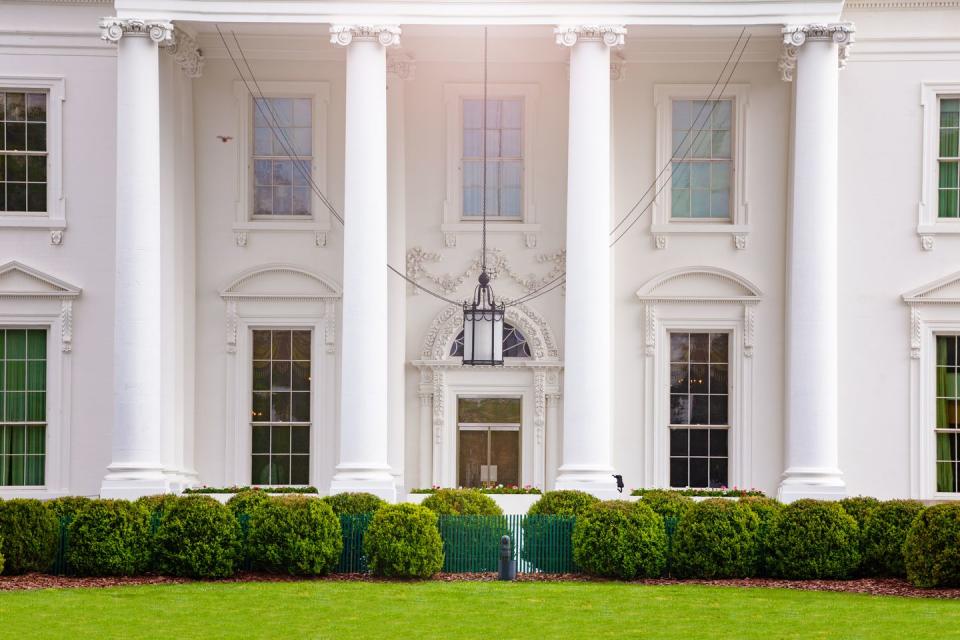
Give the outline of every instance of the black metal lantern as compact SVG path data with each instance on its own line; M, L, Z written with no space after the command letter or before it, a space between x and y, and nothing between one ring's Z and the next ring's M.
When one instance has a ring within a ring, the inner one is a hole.
M489 365L494 366L503 365L504 305L495 301L488 275L484 269L479 276L473 302L464 304L463 347L463 365Z
M481 254L481 269L473 301L464 303L463 346L463 364L474 366L498 366L503 364L504 305L495 301L486 267L486 237L487 151L486 147L487 131L487 28L484 28L483 99L482 111L483 115L482 136L483 176Z

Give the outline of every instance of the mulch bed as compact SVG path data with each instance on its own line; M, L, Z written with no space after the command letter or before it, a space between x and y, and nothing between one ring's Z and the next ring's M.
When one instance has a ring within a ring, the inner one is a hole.
M799 581L760 578L707 580L682 580L665 578L639 580L629 583L652 586L699 585L726 587L776 588L816 591L855 593L874 595L951 599L960 599L960 588L942 589L922 589L914 587L904 580L894 579L819 580ZM388 582L366 574L334 574L329 576L312 578L254 572L242 572L233 577L214 581L202 581L164 576L112 577L73 577L34 573L17 576L0 576L0 591L33 590L37 589L174 584L197 582L237 583L242 582L360 581L369 582ZM602 582L606 581L581 574L518 574L518 582ZM445 574L441 572L433 580L448 582L491 582L496 580L496 573Z

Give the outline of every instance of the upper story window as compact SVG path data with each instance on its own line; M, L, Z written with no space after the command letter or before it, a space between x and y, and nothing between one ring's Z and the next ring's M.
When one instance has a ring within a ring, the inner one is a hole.
M48 173L47 116L48 93L44 91L20 91L12 89L0 89L0 212L18 214L45 214L47 210Z
M945 219L953 219L960 218L960 97L943 97L940 99L938 161L938 218Z
M291 217L310 216L312 212L311 176L313 160L313 101L307 97L288 98L284 97L254 97L253 102L253 145L252 152L254 183L253 216L257 218Z
M524 103L522 98L505 98L501 99L488 99L486 105L486 171L486 212L488 216L504 218L521 218L523 214L524 130ZM484 144L483 99L463 99L462 121L463 125L462 161L462 216L466 219L481 217L483 212L484 156Z
M733 100L706 101L702 100L674 99L672 103L671 129L672 133L671 178L671 219L701 219L730 220L733 148L731 140Z
M45 484L46 440L46 382L47 356L46 351L47 331L43 329L9 329L0 329L0 486L40 486Z

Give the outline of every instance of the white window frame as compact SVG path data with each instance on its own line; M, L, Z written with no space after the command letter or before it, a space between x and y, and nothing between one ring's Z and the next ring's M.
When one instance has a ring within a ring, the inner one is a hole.
M656 248L666 249L668 236L688 234L731 234L736 248L744 250L750 232L746 171L748 113L749 109L749 84L729 84L715 99L732 100L731 165L731 196L730 215L728 219L713 219L695 218L671 219L671 170L667 168L657 180L656 189L658 194L653 203L650 231L654 238ZM656 116L656 162L655 169L658 173L671 164L673 158L672 125L672 103L674 99L687 100L704 100L711 95L712 84L655 84L654 89L654 101Z
M65 199L63 191L63 156L62 131L63 104L65 100L65 84L63 76L0 76L0 89L12 91L20 90L42 92L48 93L47 115L47 212L15 213L0 212L0 228L42 228L58 234L66 228L65 208Z
M917 233L921 240L921 248L927 251L933 250L935 235L953 235L960 234L960 218L946 219L938 217L939 200L938 196L940 111L939 104L941 97L960 98L960 82L921 82L921 94L920 101L923 113L923 126L921 196L918 208L918 218Z
M909 345L910 349L910 429L909 436L910 496L915 499L943 499L960 500L960 493L936 491L936 443L934 426L936 421L936 336L941 335L960 335L960 271L903 294L903 298L909 309L910 317Z
M483 86L479 84L444 84L443 95L446 124L446 194L442 209L441 230L444 234L446 247L456 247L456 234L461 233L480 233L479 216L467 218L463 217L462 170L463 146L463 99L483 99ZM494 233L524 233L527 246L536 246L536 235L542 227L537 223L535 189L535 145L537 138L536 123L540 90L539 84L490 84L487 89L487 99L521 98L523 102L523 183L522 215L518 218L503 219L496 216L487 218L487 231Z
M0 266L0 282L6 273L14 271L24 274L38 283L34 290L12 292L0 289L0 326L7 328L43 329L47 330L46 452L44 485L12 487L0 485L0 499L23 498L52 498L70 494L71 399L73 302L81 293L80 288L16 262L11 262Z
M707 333L728 333L728 479L729 486L752 487L752 446L754 357L756 308L763 296L755 285L734 273L714 267L691 267L667 271L654 277L642 286L636 294L643 306L643 322L645 356L643 389L644 485L650 487L669 488L670 360L669 334L676 332Z
M253 126L254 97L248 88L258 89L249 83L234 81L237 120L236 124L237 158L236 172L237 182L235 217L232 229L239 245L246 246L246 233L254 231L302 231L324 234L331 230L331 216L316 192L311 194L311 216L280 216L273 218L262 216L254 217L253 210ZM312 178L321 192L327 195L327 179L328 161L327 154L329 95L329 82L318 82L258 81L259 88L264 98L311 98L313 105L313 145ZM322 247L325 243L318 234L317 244Z
M254 329L291 329L311 331L311 388L310 485L318 487L327 486L332 479L336 462L336 429L338 417L338 365L337 332L341 289L329 279L295 265L269 264L244 272L220 293L226 307L226 404L225 429L226 459L224 481L228 484L247 487L251 479L252 431L250 418L252 410L252 333ZM277 289L290 293L274 293Z

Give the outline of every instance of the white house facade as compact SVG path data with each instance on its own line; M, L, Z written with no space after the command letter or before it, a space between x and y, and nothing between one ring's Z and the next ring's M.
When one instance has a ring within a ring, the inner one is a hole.
M753 487L785 499L854 496L960 499L960 0L480 1L0 0L0 497L139 496L203 485L312 485L325 492L369 491L395 501L418 487L502 484L616 495L615 473L629 487ZM482 266L481 212L487 213L486 269L505 308L504 366L464 366L463 301L471 298Z

